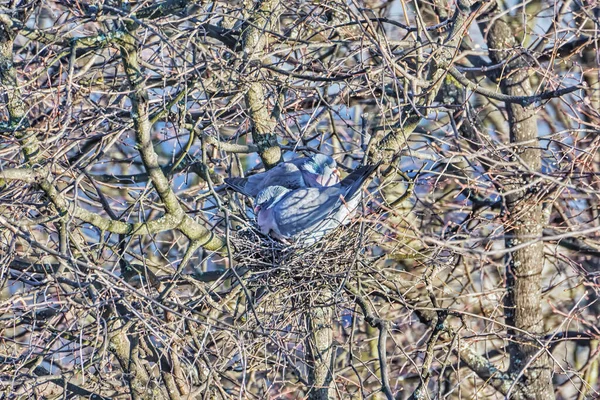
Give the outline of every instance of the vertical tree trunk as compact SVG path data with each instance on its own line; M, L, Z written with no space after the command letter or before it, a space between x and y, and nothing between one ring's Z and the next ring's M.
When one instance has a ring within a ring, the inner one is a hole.
M506 276L507 294L505 304L506 321L510 327L508 332L511 339L509 344L510 358L509 372L516 375L521 374L521 389L524 397L534 399L553 399L552 372L547 354L530 336L539 337L543 332L543 321L541 300L542 288L542 271L544 262L543 243L537 242L511 252L507 264ZM541 201L535 198L535 185L531 185L537 176L526 171L539 171L541 166L541 153L539 147L534 105L507 104L507 109L511 143L519 145L513 147L514 155L510 161L520 165L519 169L513 169L514 176L505 187L505 199L508 215L505 225L505 246L510 248L541 237L544 223ZM525 96L533 94L528 74L528 67L522 56L508 64L502 75L500 85L503 92L508 95ZM506 60L515 55L510 50L517 45L514 34L508 24L502 20L496 20L491 27L488 36L488 45L491 50L490 55L496 63ZM528 331L531 335L522 335L521 331Z
M255 72L244 77L250 81L246 88L245 98L252 125L252 135L254 143L258 148L258 152L266 168L271 168L279 163L282 159L281 150L277 142L277 137L275 133L276 121L269 111L263 83L264 78ZM252 24L245 29L242 38L244 60L248 63L246 68L250 70L256 68L249 65L251 61L261 62L264 57L263 53L267 45L268 33L276 23L280 13L278 0L262 0L251 17Z
M333 359L333 322L334 306L324 305L332 301L331 291L323 289L312 304L308 305L307 318L307 326L309 334L306 340L306 351L307 363L309 366L309 382L311 385L308 398L311 400L325 400L334 398L334 388L332 384L333 378L333 367L332 363Z

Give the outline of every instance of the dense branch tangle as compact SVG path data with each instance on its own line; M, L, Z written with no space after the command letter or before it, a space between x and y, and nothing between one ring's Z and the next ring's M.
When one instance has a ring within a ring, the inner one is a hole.
M1 390L15 395L157 398L265 398L288 394L318 398L468 397L573 398L597 394L597 260L585 256L597 254L599 146L598 20L595 6L578 2L485 2L331 1L238 1L196 2L169 0L161 2L14 2L0 6L0 85L3 97L0 156L0 255L2 259ZM372 187L364 218L317 249L293 252L253 233L246 201L223 190L223 177L241 174L260 165L270 168L283 158L315 152L332 153L345 170L365 161L385 161Z

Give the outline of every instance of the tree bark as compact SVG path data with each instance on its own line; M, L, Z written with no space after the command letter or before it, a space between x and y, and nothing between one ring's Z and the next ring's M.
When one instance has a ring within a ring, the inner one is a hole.
M277 142L277 137L275 133L276 121L268 110L263 79L258 71L247 75L249 82L246 88L245 99L252 124L252 135L254 143L258 148L258 152L266 169L270 169L282 160L281 150ZM267 31L271 30L280 13L278 9L279 0L262 0L252 15L251 24L245 30L242 38L245 67L250 70L256 68L251 61L262 62L264 51L267 45Z
M505 315L508 326L510 359L509 372L519 379L523 397L530 399L555 399L552 383L552 371L546 351L539 346L535 339L543 334L543 319L541 299L542 291L542 273L544 261L543 244L540 240L526 247L513 251L508 257L506 269L506 284ZM544 221L541 201L535 197L534 172L540 171L541 159L534 105L523 106L513 103L506 105L510 134L510 142L516 144L514 153L511 157L511 162L520 165L519 169L511 169L514 177L504 186L505 192L504 198L508 214L505 224L505 246L509 248L542 236ZM525 96L533 94L528 73L528 66L522 57L518 57L503 69L500 84L503 93L515 96ZM502 20L496 20L491 27L488 36L488 45L491 50L490 55L494 63L499 63L513 56L511 49L517 45L514 34L508 24ZM531 335L522 335L522 331L526 331Z
M307 362L309 366L309 382L311 386L307 397L311 400L325 400L335 398L334 389L332 385L333 377L333 367L332 363L333 359L333 321L334 305L324 304L332 301L331 291L323 289L316 299L314 303L309 306L307 314L307 326L309 334L306 340L307 356Z

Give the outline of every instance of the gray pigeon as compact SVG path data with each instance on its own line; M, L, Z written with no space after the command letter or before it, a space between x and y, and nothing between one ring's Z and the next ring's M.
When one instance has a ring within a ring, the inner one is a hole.
M269 186L281 186L285 188L292 189L311 187L331 186L339 182L339 174L335 160L329 156L321 154L316 154L309 157L303 158L297 158L290 161L281 163L267 171L244 178L233 177L225 179L225 183L237 192L249 197L256 197L260 191Z
M355 212L360 200L360 190L365 182L380 164L358 168L340 182L332 186L324 187L301 188L294 190L280 186L270 186L261 191L255 201L255 212L258 226L263 234L270 234L274 237L281 240L291 239L308 245L314 243L330 232L351 219Z

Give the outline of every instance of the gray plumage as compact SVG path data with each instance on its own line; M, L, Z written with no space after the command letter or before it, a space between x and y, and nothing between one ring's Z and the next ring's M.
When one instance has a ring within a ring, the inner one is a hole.
M311 244L319 240L325 235L351 219L360 201L360 189L378 165L372 165L358 168L343 180L335 185L327 187L302 188L294 190L279 186L266 187L256 198L257 225L264 234L269 234L279 239L286 239L299 240L306 244Z
M339 182L339 175L337 172L337 165L335 161L332 157L321 154L316 154L310 157L294 159L288 162L284 162L267 171L244 178L234 177L225 179L225 183L237 192L249 197L256 197L260 191L269 186L281 186L290 189L295 189L309 187L313 187L330 186Z

